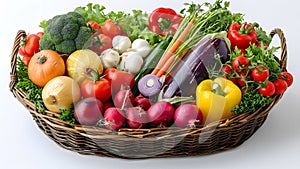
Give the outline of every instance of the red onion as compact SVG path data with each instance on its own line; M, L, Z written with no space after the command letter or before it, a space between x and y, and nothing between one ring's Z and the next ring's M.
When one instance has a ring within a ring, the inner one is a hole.
M77 103L74 109L74 115L76 119L80 124L85 125L92 125L96 124L99 119L101 118L104 111L103 104L100 100L94 97L89 97L91 98L86 98Z
M201 123L203 119L203 116L199 109L198 109L196 105L192 104L182 104L184 105L180 105L176 110L174 114L174 123L179 127L185 128L186 127L192 127L192 128Z
M173 119L174 111L175 111L173 105L168 102L164 101L161 101L154 104L149 108L147 112L148 112L148 119L150 123L154 126L163 127L167 127Z

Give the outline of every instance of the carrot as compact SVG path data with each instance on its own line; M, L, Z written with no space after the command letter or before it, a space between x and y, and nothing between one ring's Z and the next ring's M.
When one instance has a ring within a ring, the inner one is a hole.
M193 17L191 21L188 24L181 34L171 47L167 50L165 54L160 61L153 71L152 74L156 75L159 77L161 77L172 63L173 63L175 59L173 55L176 51L180 45L181 45L185 38L188 34L192 27L195 19L195 17Z
M175 60L175 56L173 55L171 55L166 62L161 68L162 69L159 69L156 75L157 77L161 77L162 75L166 73L167 70L172 64Z
M156 74L157 77L160 77L165 74L170 67L174 62L176 59L174 55L171 55L167 61L166 62ZM185 50L176 57L181 58L188 52L188 51L189 50Z

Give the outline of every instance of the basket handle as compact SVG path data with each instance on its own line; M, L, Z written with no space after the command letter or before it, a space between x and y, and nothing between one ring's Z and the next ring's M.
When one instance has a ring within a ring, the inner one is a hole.
M276 33L279 37L281 42L281 50L282 50L280 58L280 65L282 69L282 70L286 70L287 64L287 48L286 39L282 30L278 28L276 28L270 32L270 35L272 39Z
M26 36L26 32L23 30L19 30L15 38L14 43L12 50L11 57L11 64L10 81L11 79L9 86L10 90L12 91L14 87L18 80L16 67L18 51L19 51L21 40Z

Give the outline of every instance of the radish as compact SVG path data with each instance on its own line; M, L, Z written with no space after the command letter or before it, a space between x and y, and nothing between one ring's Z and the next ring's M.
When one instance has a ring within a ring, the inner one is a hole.
M126 108L133 107L135 99L133 93L129 90L124 90L120 89L122 90L118 91L114 97L113 101L115 106L115 107L119 108L123 109L122 110Z
M146 126L147 122L147 114L145 110L144 110L140 107L132 107L128 109L127 108L126 115L127 123L129 127L133 129L137 129L144 128Z
M140 107L144 110L146 111L150 108L151 104L150 100L149 99L144 97L140 95L141 96L137 96L135 99L135 105Z
M122 110L118 108L112 107L106 110L104 114L104 126L108 129L115 130L115 131L117 130L124 124L125 120L124 114Z
M174 108L172 104L168 102L164 101L160 101L152 105L148 110L148 118L150 123L154 126L163 127L167 127L171 122L173 118L174 112Z
M103 103L103 107L104 111L111 107L115 107L114 106L113 102L109 100L110 101L107 101Z
M202 122L203 118L203 116L199 109L198 109L196 105L192 104L182 104L184 105L180 105L176 110L174 114L174 122L177 126L182 128L189 127L193 128L200 124Z

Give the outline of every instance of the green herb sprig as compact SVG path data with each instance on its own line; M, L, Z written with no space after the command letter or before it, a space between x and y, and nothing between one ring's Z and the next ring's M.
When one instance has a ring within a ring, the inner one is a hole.
M18 57L17 62L17 71L18 81L15 87L21 90L27 94L26 97L29 100L33 103L34 103L37 110L37 112L44 114L44 112L46 109L42 99L42 88L34 84L29 78L28 73L28 69L26 65L22 62L21 58Z
M61 109L60 111L61 113L59 117L61 120L65 121L70 125L74 125L75 121L76 121L74 115L74 104L72 104L70 109L69 110L67 109Z
M248 93L243 94L242 98L241 103L233 108L232 111L233 112L236 114L240 114L245 113L247 112L252 113L257 110L257 108L266 106L268 104L272 101L272 97L266 97L262 95L256 90Z

